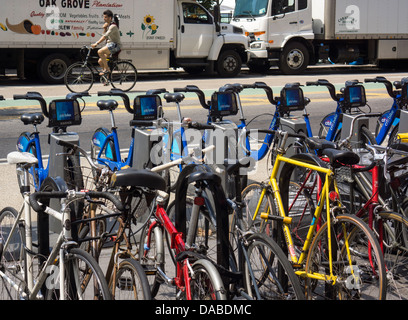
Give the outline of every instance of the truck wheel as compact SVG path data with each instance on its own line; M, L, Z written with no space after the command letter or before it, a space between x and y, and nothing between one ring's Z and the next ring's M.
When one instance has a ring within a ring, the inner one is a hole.
M309 53L306 47L302 44L298 42L293 42L286 45L281 54L279 64L279 69L285 74L299 74L303 72L307 67L309 63Z
M39 66L39 73L42 79L46 82L51 84L64 83L64 76L67 69L70 64L69 59L65 55L61 54L50 54L44 58L41 62Z
M242 61L241 58L237 52L233 50L226 50L220 54L219 58L216 63L216 70L220 77L234 77L240 73L242 65Z

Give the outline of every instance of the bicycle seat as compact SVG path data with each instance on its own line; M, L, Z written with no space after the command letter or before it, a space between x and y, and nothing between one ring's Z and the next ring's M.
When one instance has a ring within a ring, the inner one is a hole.
M121 54L121 50L119 50L119 51L113 54L111 54L111 58L114 60L117 60L119 57L120 52Z
M11 152L7 155L7 162L10 164L24 164L33 165L38 164L38 159L32 154L28 152L24 152L15 151Z
M110 99L112 100L101 100L97 101L97 106L98 106L100 110L107 110L111 111L115 110L118 106L118 102L116 100Z
M240 168L246 168L250 167L251 163L251 158L249 157L243 157L245 158L237 159L225 159L224 161L224 165L228 174L237 173L238 173Z
M181 93L166 93L164 96L164 98L168 103L171 102L180 102L186 97Z
M125 186L145 187L153 190L157 190L166 191L166 183L164 179L157 173L153 172L149 170L139 170L131 168L127 168L116 172L112 177L112 187Z
M337 144L334 142L323 139L312 137L310 137L305 140L309 148L313 150L321 150L329 148L333 149L337 149Z
M45 119L43 114L41 113L34 113L30 114L23 114L20 119L26 125L30 124L34 124L36 125L41 124L44 120Z
M354 165L360 162L360 157L355 153L351 151L347 150L340 150L329 148L322 150L322 154L327 156L329 159L330 163L334 168L338 168L342 166L349 165Z

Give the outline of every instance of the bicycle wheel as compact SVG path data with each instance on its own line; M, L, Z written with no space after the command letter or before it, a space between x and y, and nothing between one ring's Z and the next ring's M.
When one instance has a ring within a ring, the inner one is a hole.
M242 200L244 205L243 210L243 228L247 230L251 229L256 232L264 232L266 227L264 223L265 221L259 216L263 212L272 213L272 208L274 201L271 193L270 192L270 187L259 182L255 182L247 186L242 192ZM265 194L260 204L261 194L265 188ZM259 211L255 219L254 218L256 209L259 204Z
M25 289L26 269L27 271L24 255L24 248L22 238L22 234L18 228L11 233L13 225L14 225L18 216L18 212L14 208L6 207L0 211L0 258L0 300L19 300L24 299L23 294L27 293ZM6 250L3 249L7 241L9 242ZM18 290L15 289L10 281L14 282Z
M113 67L111 71L110 77L111 85L115 88L120 89L126 92L130 90L135 86L137 79L137 71L134 65L127 61L118 61Z
M110 285L113 300L150 300L151 298L149 283L148 283L145 272L139 262L133 259L125 259L119 263L119 267L116 273L116 276L113 283L113 280Z
M93 85L94 79L93 73L90 67L82 62L77 62L68 67L65 74L64 78L64 82L67 88L72 92L82 92L89 91Z
M408 297L408 289L407 285L408 275L408 220L398 213L390 212L378 212L378 218L374 219L372 227L379 239L379 241L383 251L387 275L387 300L406 300Z
M215 266L209 261L204 259L200 259L193 264L192 268L193 272L190 276L191 278L190 282L191 296L192 300L226 300L226 290L224 289L222 280Z
M268 300L301 300L305 299L303 291L298 278L293 269L287 257L277 243L264 234L257 233L250 236L244 241L248 259L244 266L244 277L248 295L257 298L255 287L259 290L260 298ZM251 278L250 268L254 275L254 279Z
M100 267L94 258L90 254L79 248L69 248L65 253L64 259L65 269L65 276L64 278L66 291L64 297L68 300L111 300L111 294L107 283L103 273ZM54 265L55 269L51 268L50 275L47 279L45 284L47 289L45 297L46 300L53 300L60 299L59 275L58 264Z
M159 274L157 270L158 266L164 273L165 269L165 263L164 244L163 233L161 227L154 227L151 229L151 225L149 222L143 229L140 238L140 242L139 249L140 247L139 260L142 266L147 277L148 284L150 288L151 296L153 299L156 296L159 290L160 286L163 281Z
M332 268L332 274L336 278L331 281L323 281L310 278L305 278L305 290L307 299L352 300L382 300L386 298L387 283L384 259L380 246L374 234L362 220L354 216L348 215L339 215L331 221L330 235L327 223L323 224L314 237L306 261L305 271L309 274L317 273L328 279L331 275L330 269ZM330 253L332 257L332 264L330 264ZM328 239L331 238L331 246Z

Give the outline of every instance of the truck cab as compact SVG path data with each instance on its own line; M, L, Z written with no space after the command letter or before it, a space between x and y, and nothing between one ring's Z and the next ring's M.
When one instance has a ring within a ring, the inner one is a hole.
M271 65L277 64L283 73L290 74L299 73L303 71L311 61L313 57L313 47L310 42L314 37L312 21L311 5L310 0L255 0L251 1L243 0L237 0L231 24L243 28L251 39L250 50L250 57L249 68L255 71L265 71L269 69Z
M242 29L237 27L220 22L202 6L194 1L177 1L176 34L176 46L172 54L173 64L177 67L183 67L186 72L193 73L198 73L204 70L217 72L221 77L231 77L235 76L240 72L242 64L247 62L249 56L247 51L249 42L247 37L245 37ZM220 15L217 7L214 14Z

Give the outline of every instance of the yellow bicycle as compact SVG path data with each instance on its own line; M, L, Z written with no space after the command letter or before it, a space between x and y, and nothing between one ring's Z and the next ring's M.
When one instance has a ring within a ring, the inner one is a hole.
M310 153L301 153L285 158L285 147L288 137L300 139L308 146L322 147L322 140L282 131L261 130L257 132L274 133L279 141L279 146L273 150L276 154L273 169L268 182L251 184L244 189L242 195L246 211L247 228L260 230L275 238L286 251L297 274L301 279L305 289L305 294L308 299L339 299L344 300L365 299L386 299L386 272L383 256L378 241L372 232L362 220L346 213L346 208L341 204L334 172L339 167L352 165L359 162L359 156L351 151L328 148L322 151L329 160L326 164L315 155ZM313 194L308 195L309 199L316 198L316 205L310 205L309 211L300 214L309 215L310 222L302 242L293 240L293 223L299 217L287 215L290 197L294 196L289 189L293 182L304 189L307 185Z

